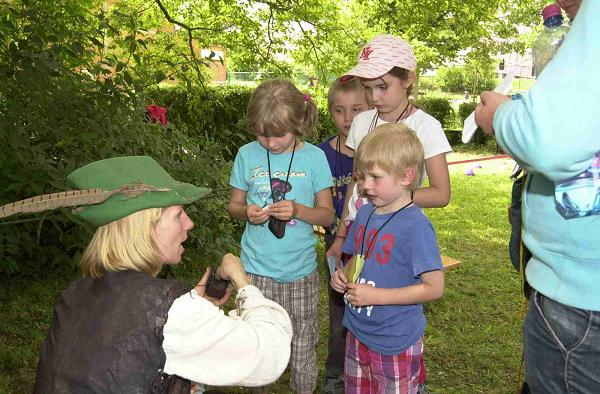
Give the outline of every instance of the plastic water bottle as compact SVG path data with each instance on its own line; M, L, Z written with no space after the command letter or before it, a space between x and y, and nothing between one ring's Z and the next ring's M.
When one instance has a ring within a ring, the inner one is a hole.
M600 151L596 155L590 167L585 171L574 177L557 182L555 186L555 205L560 214L567 219L600 214Z
M543 69L552 58L571 27L563 23L563 18L560 7L556 4L550 4L543 8L542 13L545 29L539 34L534 43L532 49L533 63L536 76L539 76Z

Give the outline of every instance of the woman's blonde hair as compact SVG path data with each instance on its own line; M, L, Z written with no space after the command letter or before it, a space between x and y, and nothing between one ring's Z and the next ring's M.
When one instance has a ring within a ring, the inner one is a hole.
M354 157L355 169L358 177L361 178L363 173L377 167L398 178L403 176L407 168L412 167L415 172L415 180L406 188L409 190L415 190L420 184L424 169L424 152L422 144L416 134L404 124L396 123L388 123L377 127L361 141Z
M254 91L247 106L246 117L246 127L249 132L256 135L263 135L267 137L280 137L290 132L300 136L309 136L315 131L318 114L317 108L310 96L297 89L291 81L279 79L273 79L261 83Z
M94 278L100 278L107 272L128 270L139 271L155 276L160 270L162 266L161 254L155 236L154 227L162 213L162 208L149 208L129 215L120 219L99 227L96 231L90 243L84 252L81 261L81 265L83 276L90 276Z
M328 91L328 110L331 116L333 113L333 109L335 97L337 93L348 93L352 92L363 93L367 104L370 109L372 106L372 102L371 97L368 90L363 85L359 78L354 78L347 81L342 82L338 79L333 82Z

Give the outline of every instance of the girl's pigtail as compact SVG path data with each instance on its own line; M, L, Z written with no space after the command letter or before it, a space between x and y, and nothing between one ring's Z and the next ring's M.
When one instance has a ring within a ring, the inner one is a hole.
M315 132L318 119L318 110L314 102L309 94L304 94L304 98L305 108L304 117L301 128L302 129L301 134L307 137L311 135Z

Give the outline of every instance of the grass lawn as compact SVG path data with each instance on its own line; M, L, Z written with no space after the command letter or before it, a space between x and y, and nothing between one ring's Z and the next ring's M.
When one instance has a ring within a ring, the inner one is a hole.
M462 261L460 268L448 271L446 275L446 292L442 300L426 305L426 315L429 321L425 341L428 384L432 393L510 393L516 391L521 357L521 324L523 313L523 304L519 288L519 277L509 264L507 248L509 233L506 210L509 201L511 184L508 178L512 165L508 160L481 161L481 169L474 163L451 166L453 197L447 208L425 210L436 228L442 253ZM60 272L42 272L38 278L0 279L0 393L28 393L32 391L39 348L52 317L52 306L61 291L76 274L68 271ZM321 290L321 337L317 348L321 378L323 374L327 335L327 315L326 284L324 278ZM273 388L273 393L290 393L286 375ZM454 153L447 161L453 161L476 157L468 153ZM474 168L475 176L464 176L465 168ZM242 393L248 390L231 388L230 393ZM321 277L325 278L324 264L320 264ZM320 243L319 252L321 257L324 246ZM184 278L191 282L194 278Z

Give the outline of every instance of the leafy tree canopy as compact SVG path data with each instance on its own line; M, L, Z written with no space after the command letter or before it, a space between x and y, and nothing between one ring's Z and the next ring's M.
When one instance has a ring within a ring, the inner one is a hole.
M471 50L471 56L487 59L493 54L512 51L521 52L530 44L519 32L520 27L540 25L540 9L548 2L537 0L465 0L459 1L439 0L408 1L404 0L356 0L360 10L359 14L366 18L368 24L376 26L375 30L400 35L411 42L415 48L421 69L455 58L459 51Z
M471 56L485 58L500 51L521 50L528 44L520 38L518 27L538 25L542 0L424 0L262 0L130 0L63 2L57 3L45 0L0 1L0 8L14 10L4 14L0 32L1 43L9 46L2 51L10 55L16 53L18 45L33 45L67 65L81 68L95 78L113 78L118 85L139 90L146 84L172 78L193 83L206 80L206 65L210 60L200 58L198 48L219 45L225 47L234 69L248 71L270 71L277 75L291 75L296 65L300 65L314 74L328 78L341 74L355 61L359 49L369 38L382 33L400 34L414 45L422 69L453 59L460 50L471 50ZM27 29L40 30L35 24L47 25L41 42L26 42Z

